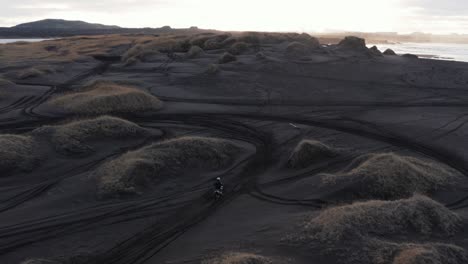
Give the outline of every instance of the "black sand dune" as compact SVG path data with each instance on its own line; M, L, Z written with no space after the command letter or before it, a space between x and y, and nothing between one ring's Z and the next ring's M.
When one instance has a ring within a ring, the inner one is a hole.
M468 130L468 64L424 59L367 49L364 40L350 36L336 45L322 46L317 39L306 34L198 32L172 34L81 36L35 43L0 44L0 264L126 264L135 263L274 264L278 263L467 264L468 171L467 136ZM221 177L225 185L224 198L213 200L213 179Z

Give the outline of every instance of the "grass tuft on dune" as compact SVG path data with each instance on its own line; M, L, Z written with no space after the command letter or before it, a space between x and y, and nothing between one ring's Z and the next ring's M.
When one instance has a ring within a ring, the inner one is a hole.
M71 93L56 97L48 101L48 105L58 108L66 112L76 114L99 114L122 113L133 113L143 111L156 111L162 108L163 104L158 98L146 92L139 89L108 82L97 82L81 91Z
M221 256L210 260L206 260L202 261L202 264L274 264L275 262L269 258L255 254L249 253L231 252L225 254Z
M447 169L436 163L431 162L412 157L401 156L391 153L384 154L372 154L359 157L354 161L350 169L347 171L336 174L326 174L322 175L322 183L326 186L334 186L342 187L342 193L344 197L351 195L352 198L383 199L397 199L410 197L415 192L427 194L450 185L456 181L457 177L454 171Z
M80 120L62 125L52 126L45 126L34 130L32 134L36 136L42 136L48 138L57 152L64 154L86 154L92 152L93 148L89 144L91 140L118 139L123 139L135 137L148 136L149 132L136 124L123 119L108 116L98 117L99 118Z
M293 57L300 57L310 55L311 50L309 47L302 43L295 41L290 43L286 46L286 54Z
M289 158L287 163L287 167L296 169L300 169L305 168L317 162L323 161L325 159L334 157L338 155L337 151L331 147L321 142L314 140L302 140L295 148Z
M228 48L228 52L234 55L240 55L245 52L250 48L250 45L244 42L235 42Z
M349 205L335 207L324 210L320 215L308 221L304 227L305 235L304 239L327 244L335 244L343 241L360 240L366 238L371 235L378 236L407 235L413 233L426 237L437 236L447 237L455 234L462 226L463 221L459 216L442 205L427 197L415 194L412 198L393 201L374 201L360 202Z
M35 78L40 77L45 75L50 74L56 73L56 69L46 66L39 66L37 67L33 67L26 69L23 70L17 73L16 78L20 79L21 80Z
M96 170L94 174L98 181L98 192L101 197L118 196L128 194L135 194L151 184L156 183L158 180L182 174L188 170L205 170L212 171L224 168L231 164L241 153L241 148L228 140L212 138L196 137L182 137L158 143L155 143L138 150L129 152L117 158L104 164Z
M368 238L358 244L348 241L349 246L329 248L329 252L340 258L340 263L353 264L440 264L463 264L467 263L468 257L466 251L462 248L452 244L438 243L431 242L422 243L393 242L380 238Z
M40 160L40 156L37 150L36 143L33 138L29 136L15 135L3 134L5 135L0 135L0 171L5 172L17 171L21 171L25 172L30 171L35 168L38 164Z
M228 52L226 52L220 57L218 62L221 64L223 64L233 62L237 60L236 56L235 56L232 54Z
M187 58L192 59L200 57L204 52L204 50L198 46L192 46L189 50L186 55Z
M466 263L467 257L465 250L454 245L429 242L451 237L463 229L463 219L458 215L442 205L427 197L420 195L416 195L410 198L394 201L375 201L359 202L349 205L335 207L324 210L318 216L314 215L305 222L299 232L289 237L289 241L296 245L306 245L312 248L319 249L323 255L332 255L338 259L339 263L354 264L443 264L461 264ZM411 238L411 243L403 242ZM416 241L424 241L423 245Z
M411 244L400 246L401 250L400 251L393 260L392 264L461 264L468 263L468 257L466 252L463 248L453 245L449 244L433 243L427 244Z

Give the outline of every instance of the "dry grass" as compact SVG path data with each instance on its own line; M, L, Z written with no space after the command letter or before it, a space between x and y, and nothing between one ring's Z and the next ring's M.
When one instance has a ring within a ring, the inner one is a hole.
M124 53L122 57L122 61L128 66L133 64L139 61L146 62L152 61L152 58L159 55L160 54L159 49L160 48L158 45L148 44L139 44L135 45L126 52Z
M299 42L306 45L310 48L317 48L320 46L319 41L315 38L305 33L301 34L295 33L278 33L256 32L244 32L239 34L233 35L236 40L240 42L244 42L252 45L267 44L276 44L286 42Z
M189 41L186 37L180 37L176 35L165 35L157 37L143 39L139 39L135 40L131 48L126 51L122 56L122 60L126 65L130 65L138 61L145 62L149 62L157 60L159 55L162 53L179 52L186 52L190 50L191 45Z
M4 135L0 135L0 146L2 146L0 149L0 171L5 172L17 171L21 171L25 172L30 171L36 167L40 161L40 155L37 150L37 146L35 141L31 136L11 135L6 134Z
M122 113L131 113L143 111L156 111L162 108L163 104L159 99L148 93L138 89L107 82L98 82L90 86L79 92L75 92L56 97L47 102L48 105L62 109L63 111L75 114L99 114Z
M200 57L204 52L204 50L198 46L192 46L189 50L186 55L187 58L192 59Z
M36 136L40 136L48 138L58 153L67 154L85 154L95 151L89 144L91 140L118 139L123 139L135 137L148 136L149 132L134 123L118 118L106 116L96 118L76 121L64 125L52 126L46 126L36 129L32 133Z
M408 244L399 247L402 248L391 263L394 264L463 264L468 263L468 257L464 249L454 245L447 244L433 243L428 244Z
M231 34L202 34L198 35L192 36L188 43L193 46L198 46L204 49L205 50L211 50L220 49L226 46L226 40L231 37Z
M276 263L272 260L266 257L261 256L256 254L248 253L231 252L223 255L217 258L216 258L209 260L202 261L202 264L273 264Z
M230 141L221 139L197 137L183 137L175 139L153 144L135 151L129 152L118 158L104 164L95 171L95 176L98 180L99 195L104 197L111 196L118 196L124 194L135 194L151 184L155 183L159 180L178 175L193 169L208 170L216 170L224 168L232 163L241 152L241 148Z
M347 248L343 248L332 250L335 255L340 257L342 263L351 264L402 264L463 264L467 263L468 258L465 250L455 245L439 243L408 243L402 242L398 243L376 238L371 238L366 240L361 244L352 244Z
M239 55L245 52L249 49L250 45L244 42L235 42L235 43L231 45L228 49L228 53L229 52L234 55Z
M437 243L418 244L401 242L406 239L421 240L448 238L460 231L463 226L463 221L459 216L440 204L424 196L417 195L408 199L393 201L372 201L356 203L351 205L336 207L324 210L316 217L306 221L301 232L292 237L289 241L320 249L324 255L334 255L341 263L352 264L456 264L466 263L467 256L465 251L457 246ZM394 239L400 242L393 242L387 239Z
M106 54L113 51L115 49L136 42L142 42L154 39L156 37L150 36L110 35L103 35L99 36L80 36L37 42L25 43L27 44L16 43L0 45L0 54L2 54L2 60L6 63L15 63L19 61L26 61L30 60L35 61L71 61L78 60L86 56L90 56L94 54Z
M436 163L431 162L412 157L401 156L391 153L389 154L373 154L361 156L353 162L353 166L347 171L334 175L326 174L322 176L322 181L325 186L344 186L343 194L351 193L353 198L394 199L404 198L412 196L415 192L427 194L447 186L456 181L457 177L454 171L447 169Z
M305 168L311 165L316 162L322 161L325 159L337 156L338 154L336 150L325 144L321 142L313 140L302 140L296 147L293 151L288 160L287 165L289 168L300 169Z
M304 227L305 235L301 239L308 241L316 241L323 244L333 245L346 241L359 241L367 239L370 236L404 236L413 233L427 237L450 236L459 231L463 223L460 217L442 205L424 196L417 195L408 199L393 201L372 201L355 203L350 205L336 207L325 210L317 217L309 220Z
M328 252L339 258L340 263L351 264L439 264L463 264L467 263L468 258L465 250L455 245L439 243L425 243L421 244L417 243L393 242L377 238L369 238L357 244L348 241L347 246L335 248L329 248Z
M57 72L57 70L52 67L48 66L36 66L38 67L33 67L26 69L23 70L17 73L16 78L21 79L21 80L39 77L49 74L52 74Z

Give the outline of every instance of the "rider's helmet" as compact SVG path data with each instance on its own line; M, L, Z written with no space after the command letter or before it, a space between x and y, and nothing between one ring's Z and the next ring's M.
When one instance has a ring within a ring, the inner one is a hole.
M217 181L221 181L221 178L219 177L216 178Z

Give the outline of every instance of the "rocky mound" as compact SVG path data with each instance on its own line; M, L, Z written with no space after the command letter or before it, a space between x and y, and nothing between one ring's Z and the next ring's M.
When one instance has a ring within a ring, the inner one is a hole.
M352 36L347 36L341 41L339 43L337 47L342 50L358 52L368 52L368 48L367 47L364 39Z
M256 254L246 253L228 253L216 258L209 260L202 261L202 264L272 264L279 263L272 260L266 257L261 256Z
M289 158L287 163L287 167L296 169L300 169L305 168L313 164L338 155L337 151L329 146L321 142L313 140L302 140L296 147L293 151Z
M305 56L310 55L311 51L310 47L300 42L295 42L297 41L289 43L286 47L286 53L288 56L297 57L301 57Z
M90 86L79 92L75 92L56 97L46 103L50 106L56 107L66 112L74 114L99 114L122 113L132 113L146 111L156 111L162 108L163 104L159 99L148 93L138 89L106 82L99 82Z
M418 59L419 57L417 55L411 54L403 54L402 57L412 59Z
M396 56L397 54L391 49L387 49L382 53L385 55L392 56Z
M249 49L250 45L244 42L235 42L235 43L231 45L232 46L228 49L229 53L230 53L234 55L239 55L247 51Z
M308 221L304 227L306 240L335 245L344 241L359 241L367 238L371 236L387 237L397 235L407 235L412 233L429 237L450 236L459 231L463 223L460 217L442 205L424 196L417 195L412 198L394 201L375 201L361 202L348 205L331 208L321 212L319 216Z
M33 130L33 135L45 137L50 141L55 149L60 153L69 155L70 154L87 154L93 152L94 150L90 143L94 140L117 139L123 139L140 137L144 137L149 135L148 131L133 123L119 118L104 116L99 118L82 120L69 123L64 125L52 126L46 126Z
M203 44L203 48L207 50L211 50L220 49L224 47L225 46L225 42L224 41L232 35L228 34L220 34L222 35L217 35L210 38L206 40Z
M114 160L107 162L95 171L95 175L98 179L98 183L99 195L103 197L110 196L118 196L124 194L135 194L152 184L169 177L179 176L188 170L205 170L212 171L221 169L230 165L241 153L241 148L228 140L211 138L195 137L183 137L159 143L155 143L151 145L135 151L129 152Z
M406 198L412 196L415 192L427 194L447 186L456 181L457 177L455 172L436 163L431 162L412 157L401 156L394 154L371 154L362 156L356 159L348 170L334 175L328 174L322 175L322 183L326 186L331 186L340 187L341 191L335 198L340 199L356 198L375 199L393 199Z
M223 64L235 61L237 60L236 56L235 56L228 52L224 53L219 59L219 63L222 64Z
M0 136L0 171L5 172L20 171L25 172L30 171L36 167L40 161L40 155L37 149L37 145L35 141L32 137L28 136L16 135L11 135L5 134Z
M369 49L369 50L372 55L377 56L382 56L382 52L375 46L374 46Z

